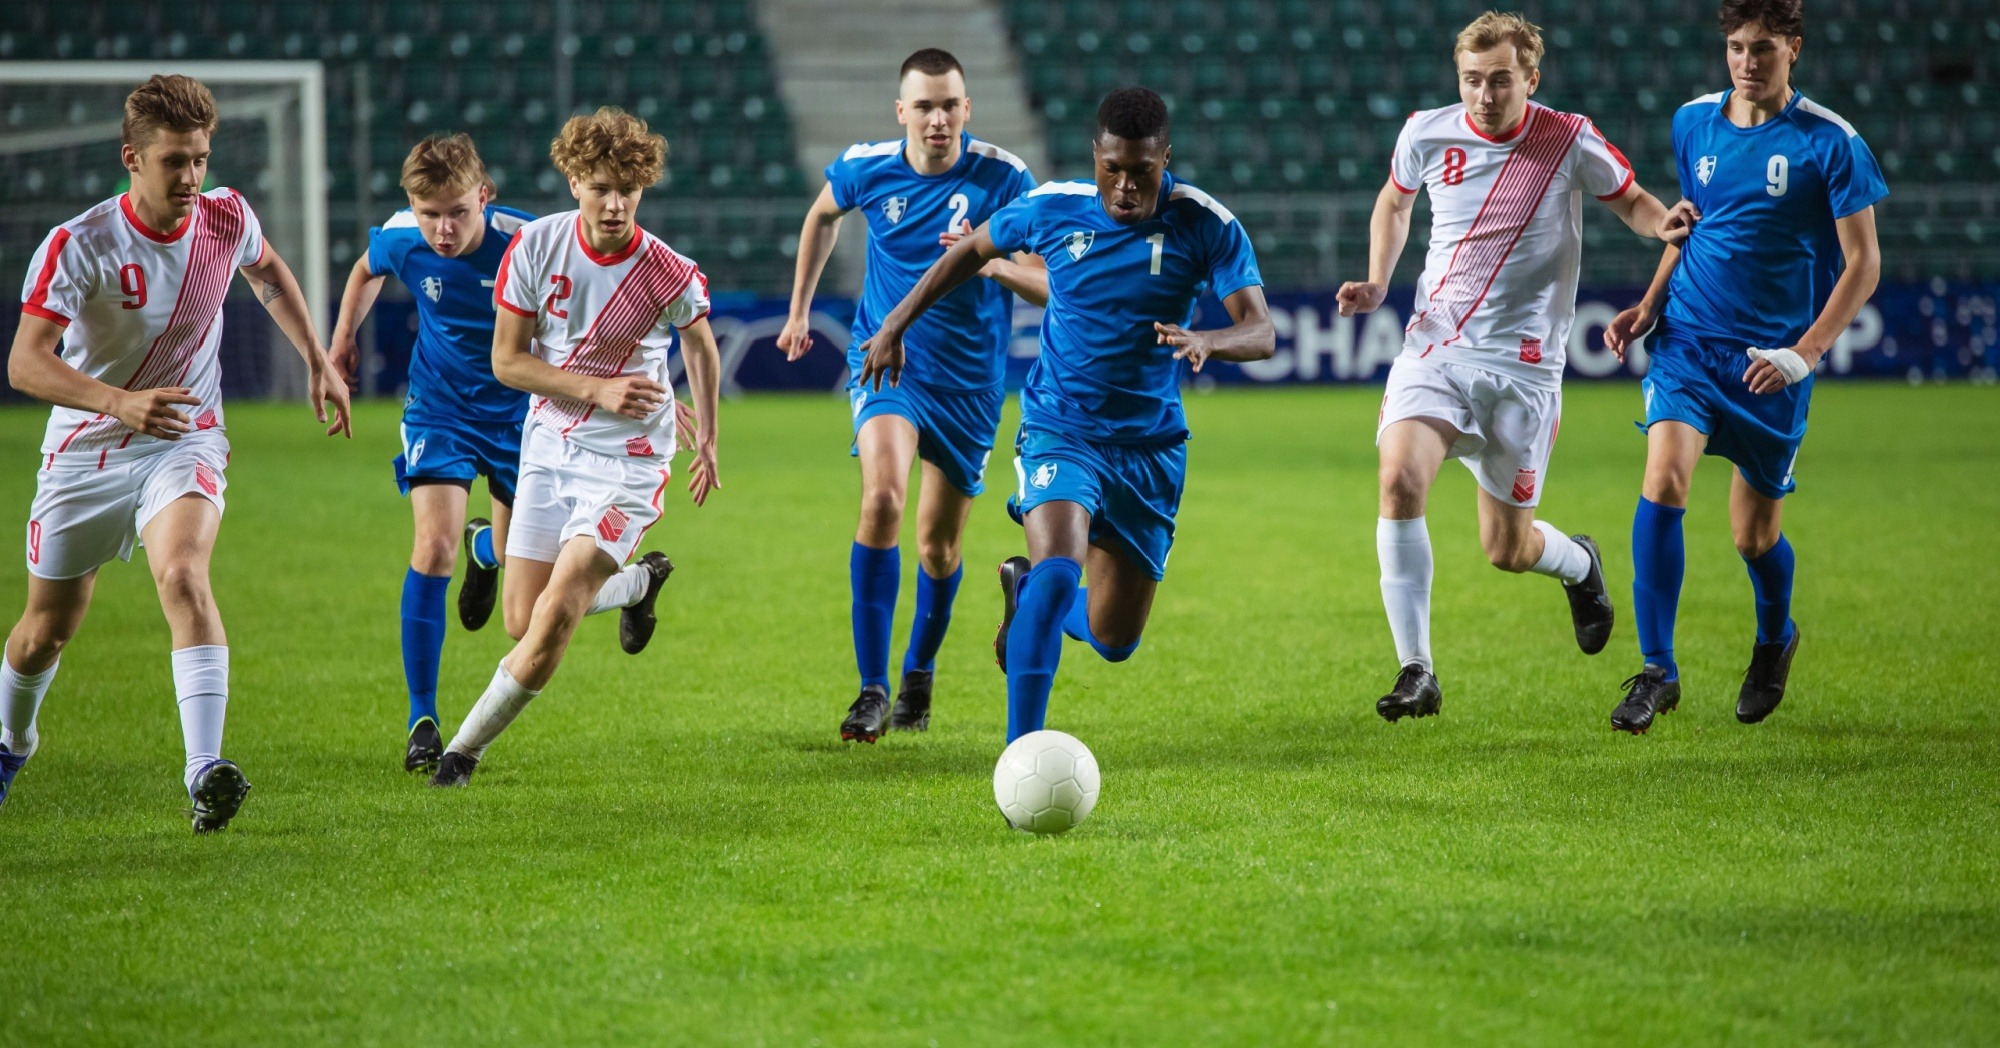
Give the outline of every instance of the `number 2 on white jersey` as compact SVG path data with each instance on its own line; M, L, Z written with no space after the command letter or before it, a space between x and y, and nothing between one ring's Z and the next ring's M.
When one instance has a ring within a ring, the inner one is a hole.
M1145 238L1148 243L1152 245L1150 268L1150 275L1160 275L1162 270L1163 247L1165 238L1165 233L1156 233Z
M1771 155L1767 163L1767 181L1766 192L1772 197L1781 197L1786 194L1788 187L1788 158L1784 155Z
M963 227L970 209L970 200L964 193L955 193L948 199L948 206L952 212L952 216L949 222L947 232L952 233L964 233Z

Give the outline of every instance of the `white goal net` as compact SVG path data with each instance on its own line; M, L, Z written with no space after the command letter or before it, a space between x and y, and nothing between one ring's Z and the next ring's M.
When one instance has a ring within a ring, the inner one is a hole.
M323 338L331 324L326 176L324 80L320 63L308 61L54 61L0 63L0 282L0 297L17 296L29 259L49 229L123 189L129 178L119 159L124 96L152 74L185 74L204 81L217 98L220 122L213 144L208 185L239 188L257 212L267 238L297 274ZM305 393L304 369L294 352L238 281L228 302L222 350L224 391L237 396L299 397Z

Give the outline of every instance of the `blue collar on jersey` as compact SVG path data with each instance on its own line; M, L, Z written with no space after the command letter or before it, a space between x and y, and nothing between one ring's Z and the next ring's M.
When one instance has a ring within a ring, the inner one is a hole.
M1133 226L1159 220L1163 217L1165 208L1171 200L1172 188L1176 181L1171 172L1163 172L1160 190L1153 214L1137 223ZM1095 196L1100 215L1113 224L1113 228L1120 228L1126 226L1108 211L1102 192L1098 191Z
M1723 92L1717 107L1717 119L1728 129L1739 134L1756 134L1791 117L1805 96L1802 91L1793 86L1791 97L1783 108L1769 119L1760 124L1746 127L1735 124L1727 115L1727 107L1735 89L1731 87Z
M911 163L907 154L908 142L907 137L903 145L896 154L906 173L913 178L929 180L944 179L957 173L971 162L972 154L969 147L972 140L969 132L961 131L960 140L960 156L951 167L935 175L926 175L919 171Z

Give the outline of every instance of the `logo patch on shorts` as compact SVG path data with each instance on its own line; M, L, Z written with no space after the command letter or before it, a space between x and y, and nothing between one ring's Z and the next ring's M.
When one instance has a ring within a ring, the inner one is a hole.
M638 457L654 455L654 449L649 437L642 435L629 439L625 444L628 456Z
M1536 471L1531 469L1519 469L1511 492L1515 501L1523 503L1530 501L1534 497L1536 486Z
M215 470L206 463L197 463L194 472L194 478L197 485L205 493L212 496L219 493L219 478Z
M606 542L618 542L629 524L629 516L615 506L606 510L596 527L597 534Z
M1037 489L1046 489L1054 480L1059 469L1055 463L1042 463L1036 470L1030 479L1030 484Z
M422 456L425 450L426 438L419 438L419 440L412 445L407 456L407 462L409 466L414 466Z
M41 544L41 526L38 520L30 520L28 528L29 560L30 564L38 564Z
M1521 362L1529 364L1540 364L1542 360L1542 339L1529 337L1521 339L1519 351L1519 358Z

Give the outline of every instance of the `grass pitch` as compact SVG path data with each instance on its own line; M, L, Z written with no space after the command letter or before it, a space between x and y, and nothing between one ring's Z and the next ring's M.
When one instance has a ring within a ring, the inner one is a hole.
M756 399L724 407L722 491L700 512L678 496L646 543L676 558L653 648L635 659L617 651L615 615L587 622L554 684L493 749L469 790L434 793L400 771L403 715L396 609L411 524L390 482L395 406L367 404L351 443L319 438L304 407L232 406L235 460L215 578L234 653L228 748L257 786L226 835L189 836L165 631L143 566L111 566L44 709L41 747L0 818L0 1044L712 1044L1991 1043L2000 1037L2000 797L1996 390L1824 384L1789 509L1804 639L1785 706L1762 727L1737 726L1731 708L1752 635L1749 584L1726 535L1726 465L1708 459L1696 480L1680 636L1684 704L1642 739L1613 734L1605 720L1636 660L1627 535L1643 453L1632 386L1573 386L1543 515L1603 542L1621 618L1605 655L1578 654L1557 584L1489 569L1477 549L1470 475L1448 463L1431 506L1442 717L1387 726L1372 711L1396 668L1375 582L1373 390L1245 392L1193 397L1190 483L1169 578L1139 656L1115 667L1070 644L1049 719L1095 749L1105 791L1091 822L1064 839L1032 839L1002 826L988 779L1004 733L1004 682L988 652L999 605L990 566L1021 547L996 491L978 504L930 733L843 747L834 731L853 693L845 572L857 486L844 403L832 397ZM42 411L0 410L0 504L15 529L29 504ZM454 727L507 645L498 624L446 644L441 706ZM0 567L9 618L21 601L23 564L10 553Z

